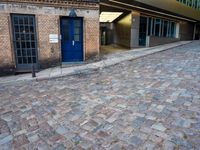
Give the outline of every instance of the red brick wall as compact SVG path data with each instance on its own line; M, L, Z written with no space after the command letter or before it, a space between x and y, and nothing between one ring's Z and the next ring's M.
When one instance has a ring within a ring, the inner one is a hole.
M99 52L99 22L98 18L92 18L94 19L89 19L85 20L85 42L84 40L85 48L85 53L86 59L90 57L98 54Z
M10 28L9 23L9 14L5 13L6 14L0 14L0 74L3 74L9 71L14 68L14 64L13 60L12 56L13 57L11 48L10 33L9 26Z
M59 16L49 15L37 15L36 17L38 40L39 53L38 51L39 57L39 63L42 69L43 68L54 66L59 64L60 60L60 52L61 52L59 43L49 43L49 34L55 34L59 35Z
M44 5L20 4L22 3L14 4L16 5L5 3L0 3L0 62L0 68L4 68L8 69L16 67L14 61L16 60L12 57L14 56L12 48L12 43L11 39L12 37L9 32L9 28L11 27L11 23L9 21L10 15L11 13L22 14L34 14L36 19L36 26L38 41L38 56L40 68L45 68L61 64L61 57L60 59L61 53L60 42L55 44L49 43L49 34L56 34L60 35L60 29L59 20L60 16L67 16L67 12L68 14L70 9L58 7L44 7ZM93 8L79 5L77 9L77 15L84 18L84 41L83 46L84 44L84 50L85 58L95 55L99 53L99 13L98 9L100 8L96 4ZM0 74L5 71L1 70ZM11 33L12 35L12 30Z

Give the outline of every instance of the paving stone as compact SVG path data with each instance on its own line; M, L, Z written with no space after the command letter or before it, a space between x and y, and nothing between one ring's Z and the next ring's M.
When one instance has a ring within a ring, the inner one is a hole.
M67 133L67 129L65 127L61 126L59 126L56 130L57 133L63 135L65 135Z
M23 129L24 130L21 130L15 133L14 136L18 136L24 134L28 133L27 132L27 131Z
M31 136L30 137L29 135L28 140L33 143L39 140L40 139L38 135L36 134Z
M191 126L191 121L190 120L176 119L172 124L176 126L188 128Z
M143 117L137 117L132 123L132 127L135 128L140 128L145 121L145 118Z
M149 142L147 140L147 143L146 141L142 147L144 150L154 150L156 146L155 147L155 143Z
M64 144L60 144L58 145L54 148L52 149L55 150L66 150L66 146L65 148Z
M188 149L192 149L193 147L192 143L190 143L186 140L175 137L171 139L171 142L175 143L177 145L182 146Z
M45 142L44 141L40 141L37 145L36 148L39 150L47 150L51 149L50 145L49 145Z
M152 128L156 130L158 130L163 132L167 129L161 124L163 123L157 123L153 125L152 125L151 129Z
M23 135L16 136L13 140L14 149L15 148L17 149L29 143L29 141L26 135L23 134Z
M82 140L79 145L84 149L90 149L91 148L93 143L91 142L93 141L83 140Z
M14 136L10 135L8 136L7 136L1 139L0 141L0 145L10 142L13 138L13 137Z
M158 131L154 131L153 134L164 139L169 139L169 136L164 132Z
M144 118L151 120L156 120L156 117L152 116L147 116Z
M81 140L81 137L78 135L76 135L76 136L72 138L72 140L75 144L79 144Z
M129 150L138 149L156 149L160 150L167 149L198 149L200 141L200 115L199 113L200 101L199 91L200 87L200 46L199 41L195 41L190 44L186 45L143 57L134 60L126 61L116 65L98 70L88 71L82 71L77 75L73 75L65 77L52 79L51 80L2 83L1 81L6 78L0 78L0 141L1 149L36 149L40 150L63 149L125 149ZM113 64L119 57L125 59L119 54L114 56L108 63ZM64 68L64 73L78 71L73 69ZM95 64L100 67L106 65L99 63ZM129 58L131 52L124 57ZM144 53L149 53L144 49ZM141 55L140 51L137 56Z
M163 149L166 150L174 150L176 147L177 146L173 143L169 141L164 141L163 144Z
M141 139L136 136L132 136L129 140L129 143L137 147L141 145L143 142Z
M122 148L123 147L119 144L115 144L115 146L114 144L110 150L121 150Z
M163 140L163 138L157 135L152 134L149 136L149 140L153 142L154 144L155 142L155 146L156 145L160 144Z

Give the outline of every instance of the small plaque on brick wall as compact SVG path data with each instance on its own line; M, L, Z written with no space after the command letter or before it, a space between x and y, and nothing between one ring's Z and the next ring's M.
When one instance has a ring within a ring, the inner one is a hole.
M58 34L49 34L49 43L58 43Z

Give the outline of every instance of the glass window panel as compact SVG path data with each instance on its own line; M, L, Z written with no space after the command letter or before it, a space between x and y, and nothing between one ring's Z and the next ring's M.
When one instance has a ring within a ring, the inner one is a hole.
M21 42L21 44L22 48L26 48L26 46L25 42Z
M24 41L25 39L25 35L23 34L21 34L21 40Z
M155 19L153 17L152 22L152 35L155 35Z
M22 17L19 17L19 24L23 25L24 24L23 19Z
M21 54L21 50L19 48L17 51L17 56L23 56Z
M31 56L31 49L27 49L27 56Z
M79 28L75 28L74 30L74 34L80 34L80 29Z
M164 20L161 20L161 27L160 32L160 36L163 36L163 32L164 28L163 30L164 26Z
M14 17L14 24L18 24L19 22L18 17Z
M31 64L32 62L32 61L31 57L28 57L28 64Z
M175 23L173 22L171 22L171 37L175 37Z
M25 26L25 32L28 33L29 33L29 26Z
M24 17L24 24L28 25L28 17Z
M32 57L33 61L33 63L36 63L36 57Z
M35 48L35 42L31 42L31 48Z
M20 48L20 42L16 42L16 48Z
M33 33L34 33L34 27L32 26L30 26L30 32Z
M74 35L74 40L76 41L80 41L80 35Z
M29 17L29 25L33 25L33 17Z
M36 56L36 50L34 49L32 49L32 56Z
M30 42L26 42L26 46L27 48L31 48L31 46Z
M27 64L27 57L23 57L23 64Z
M81 21L79 20L74 20L74 26L76 27L80 27L81 25Z
M65 27L63 33L63 39L64 41L68 41L69 39L69 28L67 27Z
M22 24L20 27L20 32L22 32L23 34L24 30L24 26Z
M27 56L26 53L26 49L22 49L22 56Z
M29 41L30 39L30 35L28 34L24 35L26 36L26 41Z
M15 26L15 28L14 26L15 32L19 32L19 26Z
M163 34L164 37L167 37L167 33L168 25L168 21L164 21Z
M14 34L14 39L16 43L15 44L17 60L18 64L27 64L27 63L31 64L32 62L32 56L34 57L34 61L36 64L36 58L37 60L35 47L36 45L35 41L34 28L34 17L24 16L23 16L20 15L15 18L15 15L13 18L14 28L13 26ZM29 28L29 23L31 23L31 25ZM30 33L30 29L31 30L33 34ZM33 48L35 49L32 49Z
M63 21L62 19L62 24L65 25L69 26L67 25L69 25L69 21L65 19Z
M17 41L20 40L20 34L15 34L16 39Z
M171 37L171 22L169 22L168 29L168 37Z
M17 60L18 60L18 64L22 64L22 57L18 57Z
M155 36L160 36L160 32L161 24L160 25L161 21L160 19L156 19L155 26Z
M139 37L139 45L143 45L143 47L146 43L147 28L147 21L148 21L146 17L141 16L140 18L140 22Z
M31 34L31 40L34 41L35 39L35 38L34 34Z

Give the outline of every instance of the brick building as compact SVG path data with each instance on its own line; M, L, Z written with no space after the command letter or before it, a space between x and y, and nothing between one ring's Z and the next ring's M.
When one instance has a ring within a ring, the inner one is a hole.
M1 0L0 3L0 74L5 74L9 72L23 72L30 71L33 65L38 70L45 68L70 62L81 62L91 56L99 53L99 5L98 0Z

